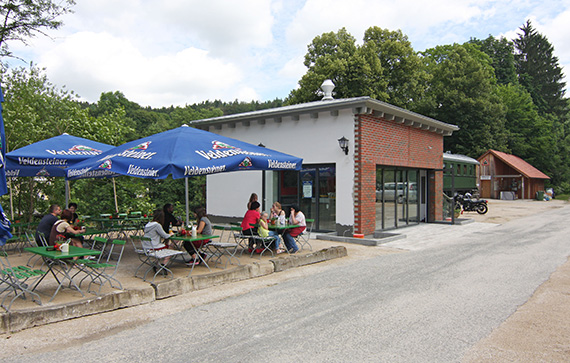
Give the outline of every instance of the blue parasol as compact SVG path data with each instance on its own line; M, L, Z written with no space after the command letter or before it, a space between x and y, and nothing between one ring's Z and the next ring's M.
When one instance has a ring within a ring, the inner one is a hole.
M113 146L74 136L64 134L34 143L12 151L6 154L6 173L8 177L29 177L33 176L62 177L66 176L64 169L84 160L100 154L114 147Z
M66 177L65 168L84 160L100 154L105 151L112 148L114 146L63 133L62 135L57 136L28 145L10 152L6 154L6 177L34 177L38 176L51 177ZM65 202L67 207L69 196L69 186L66 180Z
M142 178L163 179L171 175L174 179L228 172L254 170L300 170L302 165L302 159L294 156L213 133L184 125L180 127L133 141L107 151L98 156L84 161L66 169L68 179L111 177L124 175ZM186 178L186 222L188 223L189 214L188 205L188 184Z
M297 157L202 130L183 125L181 127L132 141L107 151L96 157L91 158L66 169L68 179L72 179L100 177L110 177L122 175L154 179L163 179L172 174L173 179L226 172L250 170L301 170L302 159Z

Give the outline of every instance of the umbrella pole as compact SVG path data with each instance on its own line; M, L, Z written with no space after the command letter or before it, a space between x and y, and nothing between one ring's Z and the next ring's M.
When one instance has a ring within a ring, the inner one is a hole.
M189 220L189 201L188 182L188 178L184 178L185 180L185 194L186 212L186 226L188 226L190 225Z
M12 181L12 179L11 178L7 178L7 181L9 185L10 193L10 202L11 218L12 222L14 220L14 216L13 199Z
M70 191L69 186L69 181L67 180L65 180L65 208L68 208L69 202L69 195Z
M117 214L119 212L118 207L117 195L116 191L116 187L115 178L112 178L113 184L114 197L115 205L115 210Z

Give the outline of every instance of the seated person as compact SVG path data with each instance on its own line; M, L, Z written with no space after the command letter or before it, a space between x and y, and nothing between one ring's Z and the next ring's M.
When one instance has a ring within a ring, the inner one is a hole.
M250 196L249 200L247 204L247 209L249 210L252 203L258 201L258 195L256 193L252 193Z
M289 219L289 224L299 225L300 226L291 229L287 229L283 234L283 239L285 243L286 247L290 253L295 253L298 251L298 247L295 241L294 237L296 237L303 232L306 228L306 223L304 214L300 211L298 205L292 205L291 208L291 213Z
M249 209L246 213L242 221L241 226L243 235L248 235L252 236L257 234L256 232L256 228L250 224L258 224L260 217L260 205L258 201L254 201L250 203ZM250 237L249 242L249 252L252 253L254 246L254 239Z
M63 236L64 239L70 238L71 240L70 245L78 247L83 247L83 237L75 235L82 233L84 229L80 230L76 230L71 226L70 221L72 217L72 212L68 209L64 209L61 214L61 219L55 222L50 232L48 244L52 246L55 245L56 241Z
M281 204L278 202L274 202L271 208L271 218L276 218L279 225L285 225L286 223L286 216L285 212L282 208Z
M170 231L172 225L173 226L180 226L182 225L182 221L176 218L173 214L174 207L172 204L168 203L163 206L164 220L161 224L162 224L163 230L166 232Z
M144 239L142 243L144 248L152 250L160 250L168 248L166 244L162 242L162 238L166 239L170 238L174 234L166 233L162 226L164 221L164 214L163 210L158 209L154 211L152 220L145 225L144 230L144 237L147 237L151 239L151 241L145 241ZM163 259L163 264L167 265L171 257L167 257Z
M204 235L212 235L212 228L211 223L207 216L205 208L200 207L195 210L197 218L197 233ZM196 251L204 245L212 241L210 240L204 240L200 241L192 241L194 242L185 241L183 245L187 252L191 255L192 259L191 261L187 263L188 266L199 265L201 261L196 255ZM206 258L205 254L202 254L202 258Z
M266 238L267 237L271 237L275 239L274 249L277 254L285 252L285 251L279 248L280 244L280 236L274 231L269 230L268 221L268 212L263 212L259 221L259 225L258 232L259 236ZM255 252L260 253L264 251L258 248Z
M77 213L76 212L76 211L78 207L77 203L69 203L68 208L72 213L72 217L70 221L71 224L75 224L79 218Z
M36 234L35 238L38 246L41 246L42 244L38 236L42 233L47 243L49 239L52 227L55 222L59 220L58 217L62 212L60 206L56 204L50 206L48 213L41 220L37 227Z

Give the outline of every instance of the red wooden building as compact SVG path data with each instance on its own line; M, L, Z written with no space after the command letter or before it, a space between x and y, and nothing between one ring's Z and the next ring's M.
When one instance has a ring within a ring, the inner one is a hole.
M544 183L549 177L522 159L514 155L509 154L494 150L490 150L477 159L480 163L480 189L481 197L497 199L504 198L510 195L514 195L518 199L531 199L535 197L537 191L544 191Z

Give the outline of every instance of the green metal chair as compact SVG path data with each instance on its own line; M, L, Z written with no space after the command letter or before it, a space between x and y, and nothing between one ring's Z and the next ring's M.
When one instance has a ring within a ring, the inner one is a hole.
M29 286L34 286L35 281L47 273L38 269L33 269L26 266L22 266L12 267L5 252L0 252L0 296L4 295L1 302L1 306L8 312L9 312L14 301L18 298L26 299L26 295L31 296L33 301L40 305L41 305L41 300L40 296L29 288ZM10 299L8 304L6 301Z

